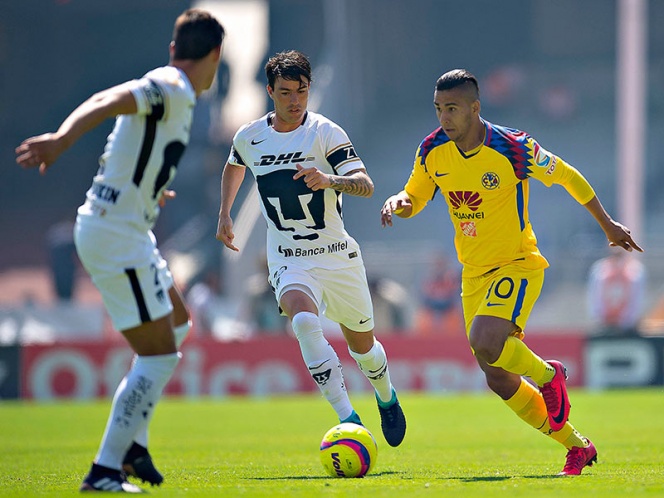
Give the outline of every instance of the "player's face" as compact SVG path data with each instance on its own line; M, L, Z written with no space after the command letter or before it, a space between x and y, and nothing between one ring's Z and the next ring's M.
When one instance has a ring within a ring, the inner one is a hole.
M223 50L221 46L217 48L212 50L208 55L206 59L205 80L203 84L203 90L207 90L211 87L214 80L218 71L219 65L221 61Z
M444 132L453 141L458 144L472 138L470 135L473 128L473 124L479 119L479 101L474 99L471 94L462 87L458 87L450 90L436 91L434 94L434 105L438 119Z
M277 125L285 129L279 131L289 131L298 127L301 123L307 108L310 86L310 82L303 77L300 81L286 80L277 76L273 89L268 85L267 90L270 97L274 102Z

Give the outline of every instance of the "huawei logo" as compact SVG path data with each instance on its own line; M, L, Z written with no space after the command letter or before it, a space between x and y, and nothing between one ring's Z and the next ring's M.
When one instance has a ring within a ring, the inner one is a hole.
M455 209L459 209L463 205L467 206L473 212L477 211L479 207L482 202L480 195L476 192L462 191L453 191L449 193L449 200L452 205Z

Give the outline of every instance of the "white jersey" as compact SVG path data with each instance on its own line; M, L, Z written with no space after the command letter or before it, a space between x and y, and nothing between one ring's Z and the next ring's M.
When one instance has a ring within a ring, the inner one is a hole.
M268 265L272 268L292 263L304 269L318 268L327 269L338 269L361 265L362 259L358 244L346 231L342 219L342 194L330 188L314 191L307 187L303 178L293 180L297 164L307 167L315 167L327 174L344 175L355 169L366 169L344 130L324 116L308 111L301 125L295 130L288 132L277 132L271 125L271 113L240 128L234 138L228 162L234 165L248 167L255 177L261 200L261 208L268 225L267 242Z
M100 166L86 195L86 202L78 209L78 222L99 227L131 237L132 232L142 238L154 226L160 210L158 202L163 192L173 180L178 163L189 141L190 130L196 98L195 92L186 75L180 69L170 66L165 66L150 71L143 78L125 83L136 99L138 110L136 114L118 116L99 162Z

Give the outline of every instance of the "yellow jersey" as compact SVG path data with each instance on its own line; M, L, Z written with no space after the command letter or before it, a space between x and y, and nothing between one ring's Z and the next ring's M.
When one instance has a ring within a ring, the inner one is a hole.
M529 219L529 178L535 178L549 187L554 184L562 185L581 205L589 202L596 195L587 180L572 166L543 148L530 136L523 131L496 125L482 119L485 129L485 139L475 150L464 153L447 136L440 127L422 141L417 151L412 172L404 188L413 203L412 216L417 215L439 190L445 199L455 231L455 247L466 278L479 276L491 270L511 264L528 269L542 269L548 267L548 263L537 247L537 240Z

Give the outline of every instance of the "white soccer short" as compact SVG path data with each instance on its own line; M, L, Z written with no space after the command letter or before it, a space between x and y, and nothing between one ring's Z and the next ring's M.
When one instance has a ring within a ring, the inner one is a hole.
M103 227L77 222L74 232L75 243L80 260L100 293L107 311L115 328L120 332L163 317L172 312L173 308L168 292L174 283L166 262L162 257L156 245L156 241L151 231L142 236L129 237L116 232L111 232Z
M364 267L360 265L339 270L311 269L305 270L294 265L290 264L281 266L270 272L269 282L274 289L278 303L285 291L295 288L305 292L316 304L320 312L333 321L340 324L355 332L368 332L374 329L373 307Z

